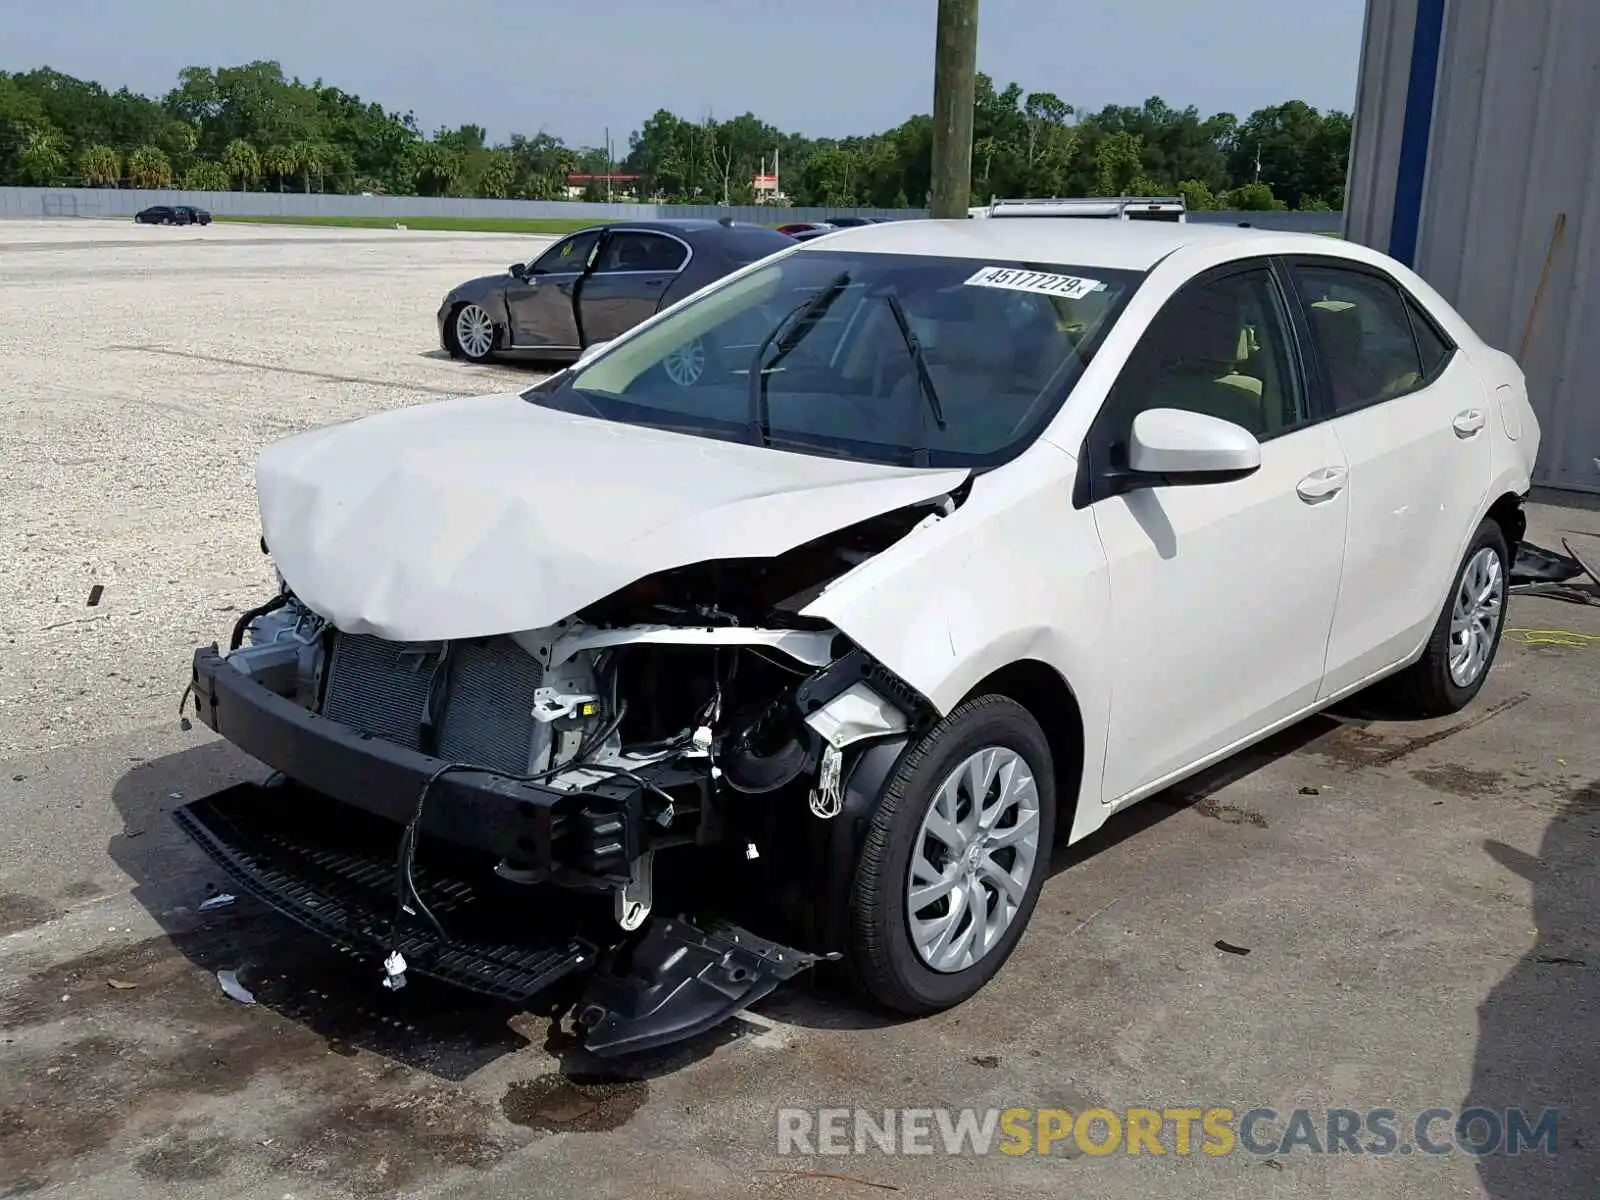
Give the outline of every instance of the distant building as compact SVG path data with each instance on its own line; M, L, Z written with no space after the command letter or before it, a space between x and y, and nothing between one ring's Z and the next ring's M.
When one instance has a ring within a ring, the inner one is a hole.
M629 201L635 199L640 176L636 174L604 173L569 173L566 178L566 199L579 200L593 187L608 191L614 199Z
M781 192L778 176L766 174L757 174L752 179L752 187L757 204L782 204L787 203L787 197Z

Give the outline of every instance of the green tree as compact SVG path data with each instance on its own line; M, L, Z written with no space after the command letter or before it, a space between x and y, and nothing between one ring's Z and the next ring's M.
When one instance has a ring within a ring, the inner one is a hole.
M412 112L391 110L322 81L291 77L276 60L258 60L229 65L185 67L164 97L150 98L44 68L0 76L0 183L33 183L106 176L97 148L108 149L131 172L134 153L152 147L165 157L168 174L184 177L201 162L221 164L234 186L385 192L558 198L565 195L569 173L600 173L609 166L640 176L643 194L686 203L751 200L750 179L778 159L781 186L798 202L840 205L925 205L931 171L931 117L918 112L892 128L842 137L812 138L780 130L751 111L723 121L693 120L660 108L629 136L623 162L614 165L606 149L569 145L546 132L516 133L497 146L482 126L470 124L424 136ZM1279 205L1342 208L1351 134L1350 116L1291 100L1239 117L1172 105L1159 96L1086 113L1061 95L978 76L974 107L974 189L977 197L1183 191L1194 208L1259 182ZM84 171L89 149L96 148L95 171ZM1244 199L1265 202L1252 190Z
M1184 199L1186 209L1194 211L1203 211L1216 210L1219 206L1216 197L1209 186L1202 180L1189 179L1178 182L1174 191Z
M172 175L170 162L164 151L154 145L145 145L134 150L127 158L127 172L130 184L133 188L165 188L171 185Z
M290 145L288 151L293 160L295 173L300 176L305 194L311 192L313 177L319 180L328 168L330 157L327 147L315 140L303 140Z
M241 138L235 138L227 144L223 151L221 162L230 180L241 191L246 191L256 183L262 172L261 158L249 142Z
M38 125L27 129L23 138L19 157L22 177L26 183L45 186L59 182L67 168L68 160L64 147L66 142L60 133L47 125Z
M1112 197L1130 194L1130 185L1141 176L1143 143L1142 135L1120 130L1101 140L1094 153L1096 195Z
M191 165L183 177L183 185L186 189L200 191L225 191L229 189L231 181L228 171L222 164L208 160L200 160Z
M1278 211L1288 208L1287 204L1275 196L1270 185L1263 183L1247 183L1234 189L1225 196L1225 208L1242 211Z
M278 143L267 147L260 157L261 168L265 174L271 176L275 181L279 192L284 192L286 179L295 174L298 168L297 160L291 149Z
M114 188L120 185L122 166L120 157L112 147L101 144L91 144L80 150L77 160L77 168L82 185L89 187Z

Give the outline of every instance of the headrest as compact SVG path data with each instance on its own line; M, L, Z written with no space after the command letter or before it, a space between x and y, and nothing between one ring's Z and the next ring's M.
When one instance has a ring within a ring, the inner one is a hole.
M1346 301L1322 300L1313 302L1308 306L1312 320L1325 352L1336 360L1350 361L1361 356L1363 345L1363 331L1359 313L1354 304Z

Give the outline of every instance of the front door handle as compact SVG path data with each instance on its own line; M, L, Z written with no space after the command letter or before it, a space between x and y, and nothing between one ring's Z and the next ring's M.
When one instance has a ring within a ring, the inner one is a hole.
M1296 490L1301 499L1308 503L1317 503L1337 495L1345 486L1347 474L1346 468L1337 466L1323 468L1313 472L1302 479L1297 485Z
M1474 408L1465 410L1457 415L1452 422L1453 428L1459 438L1469 438L1477 434L1486 425L1486 413L1481 409Z

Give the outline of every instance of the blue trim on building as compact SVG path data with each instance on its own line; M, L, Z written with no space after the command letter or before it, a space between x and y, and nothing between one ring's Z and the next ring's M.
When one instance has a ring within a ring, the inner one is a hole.
M1408 266L1414 267L1433 121L1437 74L1442 43L1446 0L1417 0L1417 11L1403 125L1388 253Z

